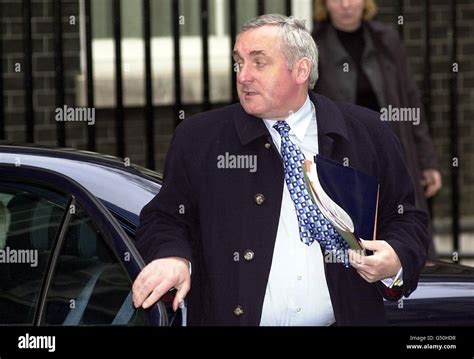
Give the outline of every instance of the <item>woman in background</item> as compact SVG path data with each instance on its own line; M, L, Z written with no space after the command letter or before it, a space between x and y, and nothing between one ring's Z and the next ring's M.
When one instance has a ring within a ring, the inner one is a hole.
M372 20L376 12L376 6L373 0L315 0L315 14L316 22L313 35L319 50L319 77L314 91L337 101L348 102L369 108L386 115L383 119L387 119L400 140L404 150L408 167L414 182L417 206L428 211L426 199L435 195L441 187L441 177L434 148L424 116L418 89L409 68L405 50L396 31L390 27ZM414 109L403 113L411 115L408 121L393 121L389 114L400 109ZM436 259L436 253L432 239L428 259Z

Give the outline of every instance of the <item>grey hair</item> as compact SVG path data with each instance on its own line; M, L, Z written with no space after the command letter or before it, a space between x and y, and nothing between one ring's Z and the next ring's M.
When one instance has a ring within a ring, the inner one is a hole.
M314 40L305 25L304 21L278 14L266 14L248 20L240 29L240 33L253 29L265 26L276 26L280 28L279 35L281 46L281 50L288 62L288 67L291 71L295 63L305 57L309 59L312 65L308 85L309 89L313 88L318 78L318 50Z

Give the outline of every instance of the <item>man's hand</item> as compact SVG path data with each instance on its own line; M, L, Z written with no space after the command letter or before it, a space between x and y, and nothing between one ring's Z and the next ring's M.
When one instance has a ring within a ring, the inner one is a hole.
M352 250L349 250L350 254L349 258L351 264L364 279L370 283L378 281L382 279L391 277L397 274L401 267L401 263L394 249L390 246L388 242L381 240L361 240L363 248L375 252L370 256L364 256Z
M146 309L151 306L173 287L177 289L177 293L173 302L173 310L176 311L180 302L184 299L190 289L191 279L187 260L179 257L169 257L155 260L147 265L140 273L133 284L133 303L137 308L141 306Z
M421 184L425 189L424 196L427 198L434 196L440 189L442 185L441 175L439 171L435 169L427 169L422 171L422 177Z

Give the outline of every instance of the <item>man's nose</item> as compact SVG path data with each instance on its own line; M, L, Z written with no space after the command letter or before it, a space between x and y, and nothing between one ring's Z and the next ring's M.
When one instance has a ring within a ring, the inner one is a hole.
M240 67L238 72L237 73L237 78L239 83L242 84L248 83L253 81L254 78L253 77L251 68L249 66L244 64Z
M346 8L350 5L351 1L352 0L341 0L341 4L343 8Z

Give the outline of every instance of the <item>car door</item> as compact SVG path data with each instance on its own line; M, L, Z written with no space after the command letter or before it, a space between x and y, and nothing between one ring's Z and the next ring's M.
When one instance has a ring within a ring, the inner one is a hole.
M33 260L36 256L37 266L26 269L28 263L23 263L23 271L19 273L20 265L2 266L2 271L8 280L3 281L0 296L0 312L12 312L13 305L18 309L24 307L23 314L17 318L13 315L0 318L0 324L67 325L141 325L145 324L166 325L167 321L164 307L162 303L145 312L134 309L131 302L131 287L133 280L143 266L143 261L128 237L114 218L101 203L77 183L57 173L32 167L1 165L2 176L0 180L0 195L3 205L0 209L0 215L8 226L4 248L30 250Z

